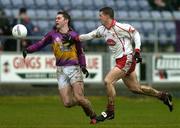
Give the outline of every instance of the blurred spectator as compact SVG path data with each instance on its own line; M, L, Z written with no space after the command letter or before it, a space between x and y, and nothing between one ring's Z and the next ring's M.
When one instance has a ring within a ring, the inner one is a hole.
M11 30L10 23L7 17L6 16L5 12L1 9L0 10L0 36L10 36L11 34ZM6 39L0 38L0 49L6 51L15 51L16 49L16 40L12 39Z
M0 10L0 19L1 17L0 24L0 35L7 35L8 32L9 34L10 29L10 25L9 21L6 16L4 11L1 9Z
M35 33L39 31L39 28L37 26L33 25L33 24L30 19L30 18L27 13L27 9L25 8L20 8L19 10L19 14L18 15L15 19L13 25L15 25L19 23L20 23L26 26L26 27L28 31L28 35L32 35L35 31Z
M148 0L150 5L151 5L152 9L155 10L163 11L164 10L172 11L173 9L173 7L171 3L171 0Z
M171 0L171 4L173 7L173 9L178 11L179 10L180 12L180 0Z
M14 19L13 24L13 26L19 23L20 23L26 26L28 32L28 36L37 35L39 31L39 28L37 26L33 25L33 24L30 19L30 18L27 13L27 9L25 8L21 8L20 7L18 16ZM29 40L23 40L25 39L21 40L21 47L22 49L26 47L31 44L31 41Z

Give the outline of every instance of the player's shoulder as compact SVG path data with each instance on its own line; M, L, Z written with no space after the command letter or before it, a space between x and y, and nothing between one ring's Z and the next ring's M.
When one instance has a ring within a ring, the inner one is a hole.
M97 32L102 33L107 29L102 25L98 26L100 27L97 27L96 31L97 29Z
M79 33L73 29L70 29L69 34L73 37L75 37L79 35Z
M101 26L97 27L98 30L102 30L106 28L102 25L99 25Z
M117 27L123 29L121 30L129 31L129 29L133 29L135 28L131 25L127 23L124 23L116 22L116 25Z
M116 22L116 26L117 26L124 28L128 28L133 26L127 23L124 23Z
M55 34L56 32L57 34L56 30L53 29L51 30L44 35L47 36L51 36Z

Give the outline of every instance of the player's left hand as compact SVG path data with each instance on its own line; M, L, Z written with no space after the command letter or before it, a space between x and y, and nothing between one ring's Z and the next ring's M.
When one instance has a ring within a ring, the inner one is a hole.
M23 50L22 55L23 53L23 58L25 59L27 55L27 50Z
M142 58L140 52L140 50L135 50L134 57L136 61L136 63L141 63L142 62Z
M89 74L88 70L84 67L81 68L81 69L83 73L84 74L85 74L86 79L89 75Z

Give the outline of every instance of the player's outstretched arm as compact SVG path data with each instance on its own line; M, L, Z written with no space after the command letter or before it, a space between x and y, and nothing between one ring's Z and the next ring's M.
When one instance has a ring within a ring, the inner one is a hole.
M79 35L78 39L79 37L79 41L83 41L90 40L95 38L99 38L103 36L101 34L104 29L104 28L105 27L101 26L96 29L86 34L83 34Z
M29 46L24 50L23 51L23 58L26 54L27 56L27 53L33 53L37 51L39 51L44 47L53 42L51 41L52 39L52 35L51 37L52 33L53 32L49 32L49 33L45 35L42 39L36 42Z

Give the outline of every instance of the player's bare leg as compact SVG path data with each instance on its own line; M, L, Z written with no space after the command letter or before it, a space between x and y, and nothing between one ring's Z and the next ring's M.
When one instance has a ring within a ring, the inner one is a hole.
M96 114L92 108L90 101L86 98L85 99L84 93L84 89L83 82L77 82L72 85L72 86L74 94L75 99L76 98L78 105L80 105L84 111L87 116L89 116L93 124L96 123L96 120L94 120L96 116Z
M116 67L115 67L106 75L105 80L104 80L107 93L108 100L107 107L106 111L101 113L101 115L97 117L97 120L100 121L104 121L106 119L113 119L115 115L114 114L115 98L116 94L115 85L116 82L125 75L125 72L120 69Z
M65 107L69 108L73 106L77 105L77 102L75 98L74 99L73 91L71 86L66 86L63 88L59 89L59 91L60 97Z
M150 96L156 97L164 102L164 104L166 104L169 108L170 112L171 111L173 110L172 97L169 93L161 91L159 91L149 86L141 85L139 83L137 79L137 77L135 71L132 72L132 73L127 76L126 76L122 78L124 83L125 83L125 84L129 89L130 90L135 93L142 94Z

